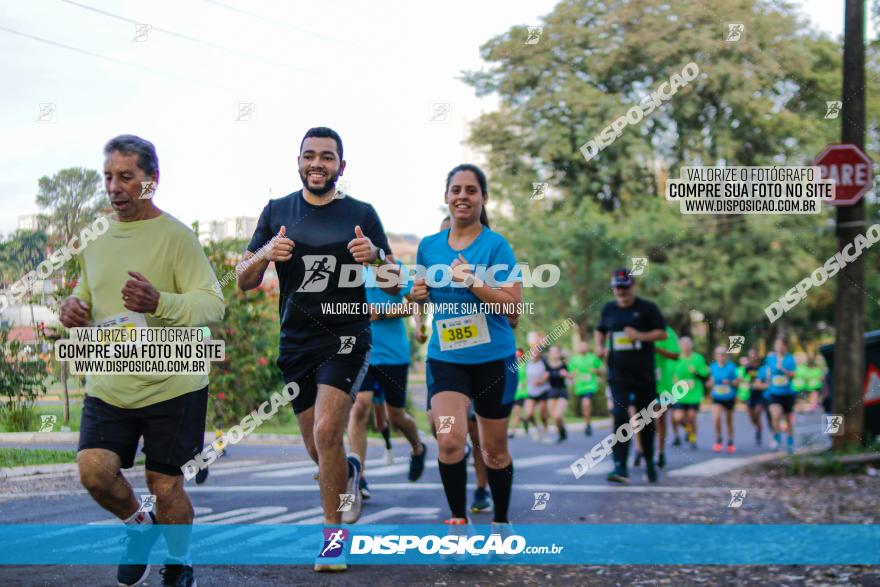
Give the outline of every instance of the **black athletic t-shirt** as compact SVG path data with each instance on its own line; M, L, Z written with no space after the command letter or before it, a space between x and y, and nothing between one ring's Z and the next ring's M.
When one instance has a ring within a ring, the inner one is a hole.
M559 367L551 367L548 361L544 360L545 366L549 374L548 382L551 388L556 389L566 389L566 378L561 373L562 370L569 370L565 362L563 362Z
M354 271L362 271L362 266L356 262L346 246L355 238L355 226L360 226L365 236L387 253L391 252L381 221L371 205L347 196L335 199L322 206L309 205L300 190L281 198L270 200L261 213L256 229L247 249L255 253L285 226L286 237L294 242L293 257L288 261L275 263L280 287L279 313L281 326L280 347L281 353L340 347L340 337L355 336L358 348L371 344L369 314L361 311L367 300L362 278L358 287L339 287L341 273L344 281L353 282ZM322 304L350 304L349 309L358 308L357 312L332 313L323 311ZM343 272L343 264L357 269Z
M609 379L610 383L638 383L655 385L655 355L653 342L630 341L623 333L625 327L630 326L641 332L666 329L666 323L658 307L652 302L636 297L633 304L626 308L619 307L616 302L610 302L603 307L597 330L606 334L610 343L608 359Z

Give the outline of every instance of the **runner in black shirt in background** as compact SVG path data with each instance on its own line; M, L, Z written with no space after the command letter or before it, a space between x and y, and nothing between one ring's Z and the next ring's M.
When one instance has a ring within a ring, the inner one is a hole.
M601 357L607 353L608 377L613 403L614 431L629 420L628 408L632 404L637 411L645 408L657 398L656 387L654 341L662 340L667 337L665 320L656 305L649 301L636 297L635 281L627 269L618 269L612 273L611 285L614 291L615 301L607 304L603 307L595 335L596 354ZM647 479L653 483L658 479L653 457L655 422L651 419L639 434L644 451ZM615 468L608 476L609 482L628 483L627 463L629 444L628 440L614 445L613 449ZM606 338L610 338L610 345L606 350Z
M361 462L355 454L346 458L343 437L351 408L368 367L371 336L361 264L385 265L389 246L381 223L374 209L368 204L336 192L335 183L345 168L341 138L335 131L320 126L309 130L302 141L298 163L304 189L270 202L264 208L244 258L261 257L238 275L238 283L242 291L257 288L270 261L275 263L281 290L279 305L281 327L279 362L286 383L295 382L301 391L292 404L309 454L319 466L319 482L326 526L357 522L362 507L359 485ZM399 292L397 265L388 261L393 267L377 270L377 285L393 296ZM315 571L333 571L346 569L345 556L317 557ZM352 494L353 504L345 513L339 513L340 494ZM345 312L323 311L323 304L351 303ZM394 274L393 286L383 279L382 273ZM265 246L267 253L256 254Z

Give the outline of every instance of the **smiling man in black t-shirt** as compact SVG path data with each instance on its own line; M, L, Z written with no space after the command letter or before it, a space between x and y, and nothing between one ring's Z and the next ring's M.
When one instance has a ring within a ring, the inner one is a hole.
M637 411L645 408L657 398L654 350L654 342L667 338L665 321L655 303L636 297L635 281L627 269L618 269L612 273L611 287L614 291L615 301L604 305L595 334L595 353L600 356L607 356L608 378L612 393L614 426L616 430L629 420L629 406L633 405ZM646 461L646 473L650 482L656 482L657 475L653 459L655 421L650 420L639 433ZM629 444L629 440L613 445L615 470L607 476L610 482L628 483L627 464ZM606 338L610 343L606 350Z
M262 212L243 260L258 258L237 276L241 290L258 288L270 261L275 263L281 292L279 307L281 326L279 364L286 383L295 382L301 391L292 403L307 449L319 467L320 490L326 525L356 522L361 510L359 483L361 463L355 454L346 458L343 437L351 408L368 367L371 338L365 291L360 264L393 265L388 274L397 274L397 265L386 261L390 250L381 221L371 205L336 192L335 183L345 168L341 138L335 131L320 126L309 130L302 141L298 163L304 189L268 202ZM314 569L320 571L345 570L344 557L319 558ZM339 494L351 494L354 502L341 514ZM393 284L378 284L393 295L400 289L395 279ZM323 312L324 304L345 308L343 312Z

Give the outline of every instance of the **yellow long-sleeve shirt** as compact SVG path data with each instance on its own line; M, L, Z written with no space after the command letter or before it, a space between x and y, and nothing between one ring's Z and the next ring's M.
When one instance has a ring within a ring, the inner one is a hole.
M212 290L216 277L194 233L180 221L163 212L160 216L147 220L128 222L111 221L108 231L86 246L81 254L82 273L72 294L89 305L93 323L99 323L122 314L133 314L123 306L121 289L131 277L129 271L139 272L161 293L155 313L144 315L146 327L201 326L222 320L225 309L222 295ZM168 375L164 374L102 375L86 375L86 393L120 408L139 408L170 399L205 387L208 383L208 375Z

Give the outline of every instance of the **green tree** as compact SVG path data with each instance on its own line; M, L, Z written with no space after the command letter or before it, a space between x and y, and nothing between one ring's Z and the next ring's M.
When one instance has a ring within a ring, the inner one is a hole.
M46 393L45 381L46 365L36 354L30 352L17 340L10 341L8 337L8 329L0 328L0 400L0 420L5 428L12 431L22 431L35 430L36 417L34 405L38 393Z
M78 235L98 217L106 203L104 199L105 193L101 185L101 176L97 170L75 167L60 170L52 176L43 176L38 181L37 205L42 210L40 222L52 235L51 243L54 248L65 246L73 237ZM77 261L72 259L64 265L55 290L54 307L58 310L62 301L71 294L74 281L79 272ZM57 370L63 388L62 392L64 405L63 414L64 424L69 423L69 396L67 363L62 361Z
M284 386L283 379L275 364L278 356L278 295L268 293L262 289L246 293L239 291L233 278L222 290L226 305L225 318L219 328L212 328L213 338L225 340L225 361L211 364L211 399L208 418L210 424L219 429L238 423L243 416L257 407ZM225 275L234 275L235 268L247 243L242 240L225 240L212 243L206 247L206 253L213 266L215 273L221 281ZM289 416L289 412L284 411L281 417Z
M745 0L725 3L723 10L698 0L563 0L544 18L542 38L537 45L524 45L526 29L516 26L488 41L481 50L488 67L463 74L478 95L497 94L500 108L478 118L471 128L470 144L485 152L490 173L490 197L504 213L493 221L513 243L520 262L559 264L563 276L556 288L525 290L526 301L536 301L536 315L524 317L522 333L573 317L582 335L587 334L609 294L609 271L618 266L629 266L631 257L649 257L649 268L642 284L642 293L657 300L679 329L689 327L693 309L703 315L708 329L707 348L731 334L748 334L751 339L771 336L781 324L770 325L762 310L834 253L835 241L826 224L832 216L827 209L817 216L684 216L662 194L667 177L677 177L682 165L807 165L826 143L838 140L838 121L824 119L826 101L840 96L841 44L812 29L788 2ZM691 61L699 66L701 74L637 124L627 126L612 144L588 161L578 149ZM832 322L833 293L826 287L784 317L784 329L807 332L820 319ZM869 150L877 149L879 61L874 50L869 58L869 135L875 138ZM744 22L746 35L737 44L723 41L723 22ZM549 182L548 197L532 201L532 182Z

